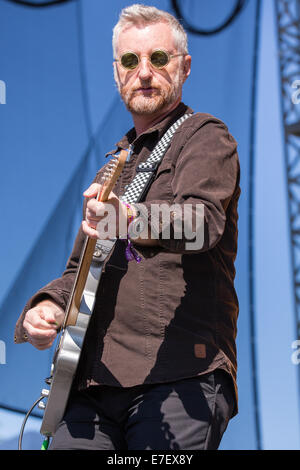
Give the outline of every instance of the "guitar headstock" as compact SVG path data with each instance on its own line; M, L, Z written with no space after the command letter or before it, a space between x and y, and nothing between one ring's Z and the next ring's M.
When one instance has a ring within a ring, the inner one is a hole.
M126 160L128 152L123 149L118 156L113 156L108 164L102 177L101 184L101 189L98 195L97 200L103 202L104 202L108 199L109 195L113 188L124 167Z

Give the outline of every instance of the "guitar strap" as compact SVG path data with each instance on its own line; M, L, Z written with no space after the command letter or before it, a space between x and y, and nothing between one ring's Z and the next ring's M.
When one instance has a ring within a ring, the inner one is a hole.
M139 165L136 170L137 173L133 180L126 189L124 194L120 198L121 201L129 203L135 203L141 200L148 190L155 176L156 171L166 152L170 144L172 138L174 134L179 127L186 119L193 114L185 114L174 123L166 132L162 137L153 150L147 160Z
M124 194L120 198L121 202L132 203L137 203L144 197L155 177L156 172L171 142L173 135L183 122L193 114L185 114L177 120L165 133L155 147L146 161L138 165L134 179L127 187ZM93 262L103 262L110 252L116 241L117 240L97 240L96 246L93 258Z

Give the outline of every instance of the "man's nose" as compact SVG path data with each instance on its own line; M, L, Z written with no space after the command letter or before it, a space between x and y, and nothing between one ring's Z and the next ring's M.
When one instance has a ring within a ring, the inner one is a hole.
M139 76L142 80L146 80L152 77L152 70L149 58L147 57L143 57L140 59L139 70Z

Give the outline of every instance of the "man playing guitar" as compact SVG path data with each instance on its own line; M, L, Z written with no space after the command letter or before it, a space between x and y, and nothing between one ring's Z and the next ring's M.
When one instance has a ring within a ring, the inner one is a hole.
M85 216L63 275L38 291L28 302L16 325L16 343L28 341L38 349L46 349L52 345L64 320L64 313L75 277L85 237L99 240L101 223L112 208L116 218L116 241L113 251L106 261L96 294L95 304L65 413L52 440L50 449L180 450L217 449L230 418L237 413L236 364L236 325L238 313L238 302L234 287L235 270L234 265L237 248L237 208L240 191L237 145L224 123L210 114L195 113L181 101L183 85L191 71L191 59L187 47L187 36L179 22L170 14L152 7L137 4L123 9L113 34L114 76L122 99L132 117L134 126L118 143L116 153L130 149L124 168L113 190L104 203L95 198L101 189L102 169L85 193ZM124 203L122 196L132 181L140 164L146 161L153 149L173 123L186 114L191 114L176 131L149 188L141 201L132 204ZM201 206L203 239L197 244L197 210ZM177 230L187 222L182 216L190 213L193 238L189 237L186 230ZM169 220L162 221L162 208L168 209ZM138 230L137 222L144 228Z

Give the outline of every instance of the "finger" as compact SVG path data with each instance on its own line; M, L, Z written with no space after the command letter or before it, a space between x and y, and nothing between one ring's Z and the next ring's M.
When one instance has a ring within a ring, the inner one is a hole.
M59 325L59 324L55 316L52 311L48 312L47 311L43 314L44 316L43 321L45 321L49 327L50 324L53 328L57 328Z
M99 236L97 231L94 228L90 227L86 221L82 221L82 229L85 234L91 238L98 239Z
M43 308L37 307L33 309L31 310L33 311L28 311L24 321L24 326L30 325L34 327L34 328L43 329L49 329L53 328L53 324L56 324L56 319L54 315L51 311L50 309L48 312L44 306Z
M51 337L47 338L34 337L30 336L28 338L28 342L36 346L45 346L49 344L53 343L57 335L52 335Z
M92 220L94 221L99 220L99 217L96 216L94 211L89 209L89 207L86 211L86 219Z
M83 195L85 196L83 197L93 197L97 196L101 188L101 185L97 183L93 183L88 189L84 191Z
M39 350L44 350L51 347L55 339L54 337L51 341L43 342L37 341L30 339L27 341L31 344L36 348Z
M95 222L97 223L101 220L101 216L98 216L94 214L96 213L92 211L88 209L87 208L86 214L86 218L85 218L88 222L90 221L94 223Z
M57 329L52 327L48 324L48 328L38 328L34 326L27 322L24 322L23 326L27 333L30 338L38 340L48 340L57 335Z
M89 227L95 230L96 230L97 226L97 223L99 222L88 220L90 219L86 219L85 222L87 225Z
M90 199L87 204L87 206L86 211L90 211L89 212L92 216L96 216L100 217L103 216L107 209L106 204L95 199Z
M53 329L58 326L57 321L56 323L55 319L50 319L48 320L40 318L39 320L32 323L31 324L33 327L42 330L49 330Z
M101 219L102 218L96 217L94 217L89 214L91 213L87 213L86 216L85 221L90 228L96 229L97 225Z

